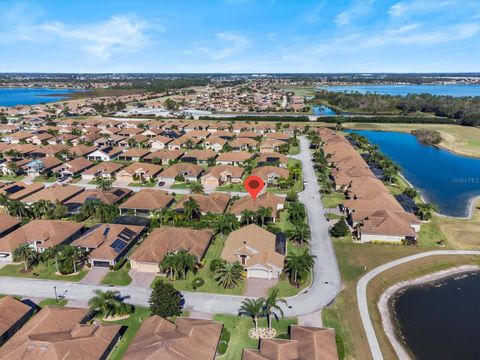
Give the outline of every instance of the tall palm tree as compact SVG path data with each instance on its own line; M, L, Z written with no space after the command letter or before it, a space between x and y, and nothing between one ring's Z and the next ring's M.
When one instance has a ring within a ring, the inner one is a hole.
M267 218L271 217L272 213L272 209L268 207L261 206L257 211L257 214L260 219L261 223L261 226L264 227L265 223Z
M119 291L107 291L95 290L94 292L95 296L88 301L88 305L91 310L98 310L102 313L104 318L111 316L118 316L131 314L133 310L132 305L125 303Z
M284 299L278 297L279 289L274 289L270 295L265 299L264 304L264 313L267 317L268 325L268 329L271 330L271 319L272 314L278 322L279 317L277 313L279 313L283 319L284 313L280 305L283 304L287 305L287 301Z
M169 276L171 281L175 280L174 279L175 269L175 254L171 253L167 254L166 254L162 260L159 265L160 269L164 272Z
M98 177L96 180L97 186L95 187L99 190L105 191L109 191L112 187L113 181L109 179L106 179L102 177Z
M23 202L15 200L14 200L9 201L7 210L10 215L15 216L21 218L29 217L29 211L25 204Z
M308 225L304 223L298 223L294 224L293 228L287 231L287 235L290 240L295 241L303 245L304 242L308 242L310 238L310 231Z
M188 271L196 272L197 268L197 260L195 256L191 254L187 251L183 249L179 251L174 255L174 266L178 274L180 274L182 279L186 279L186 275Z
M195 194L202 194L204 193L204 189L203 185L199 182L194 182L190 184L190 191Z
M247 224L245 225L249 225L251 223L253 223L256 215L255 211L248 209L246 209L241 212L241 222Z
M229 288L233 288L239 285L243 278L243 269L242 265L238 262L228 263L224 264L216 270L215 282L216 280L221 287L222 285L224 289Z
M304 205L299 202L291 202L288 207L288 219L293 223L298 223L303 222L306 216L306 213Z
M238 221L234 214L221 214L217 216L216 221L214 227L216 231L222 235L223 238L225 234L227 234L236 229L238 229L239 225Z
M186 216L188 220L192 221L196 218L198 218L201 214L198 202L194 199L190 197L189 198L184 204L183 204L185 216Z
M313 267L315 262L316 256L309 253L307 248L303 253L299 254L288 254L285 259L285 263L284 270L289 274L290 282L298 286L303 277L311 271Z
M432 215L432 214L435 209L434 205L433 205L429 203L422 204L424 203L420 203L419 205L418 203L418 209L416 213L420 218L422 220L427 221L431 219Z
M13 253L13 257L15 261L21 260L24 264L25 271L26 270L28 270L32 264L35 260L35 259L38 254L33 250L29 244L22 244L15 249Z
M239 315L243 315L252 317L253 320L255 325L255 330L258 330L258 319L263 313L264 303L265 299L261 298L256 299L250 298L246 298L242 303L242 304L239 310Z

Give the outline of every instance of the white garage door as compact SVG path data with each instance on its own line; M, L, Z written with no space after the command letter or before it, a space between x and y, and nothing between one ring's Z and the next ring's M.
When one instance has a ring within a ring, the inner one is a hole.
M259 278L268 279L269 277L269 272L264 270L258 269L251 269L253 270L248 270L248 274L247 274L249 278Z

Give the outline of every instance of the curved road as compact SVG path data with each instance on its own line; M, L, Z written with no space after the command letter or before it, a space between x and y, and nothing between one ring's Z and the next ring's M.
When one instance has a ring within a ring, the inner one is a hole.
M371 352L373 360L383 360L383 356L370 318L367 299L367 287L369 282L375 277L381 273L394 267L411 261L431 256L450 255L480 255L480 251L472 250L435 250L412 255L389 262L375 268L362 277L357 284L357 301L360 314Z
M285 316L295 316L311 314L323 308L334 300L341 288L341 281L335 254L328 231L328 227L319 193L319 188L309 150L309 143L305 137L300 137L301 153L294 157L302 161L303 175L308 182L304 191L299 194L299 198L306 206L311 234L311 253L317 257L313 271L313 281L310 287L293 297L287 298L288 306L284 308ZM131 286L117 287L100 286L62 281L0 277L0 293L25 296L54 298L54 286L56 286L57 293L69 300L85 302L91 297L94 289L107 290L119 290L123 296L128 297L128 302L147 307L151 289ZM237 314L244 296L237 296L202 293L182 292L185 299L185 306L188 310L210 313L218 313Z

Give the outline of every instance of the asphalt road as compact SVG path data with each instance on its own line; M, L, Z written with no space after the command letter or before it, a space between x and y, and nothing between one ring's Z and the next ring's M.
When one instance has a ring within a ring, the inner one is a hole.
M311 234L311 253L317 257L313 271L313 280L310 287L297 295L286 299L289 305L284 308L285 316L295 316L311 314L323 308L333 301L341 288L341 281L334 251L328 231L327 222L324 215L324 209L320 197L318 184L315 175L306 138L300 137L301 153L294 157L302 161L304 178L308 183L304 191L298 194L300 199L306 206ZM119 290L123 296L127 297L130 303L143 306L147 306L151 289L131 286L119 287L110 287L60 281L6 277L0 277L0 293L15 295L52 298L55 296L54 287L59 295L69 300L82 301L88 301L95 289L108 290ZM244 297L218 294L183 292L185 300L185 306L188 310L209 313L219 313L236 314Z

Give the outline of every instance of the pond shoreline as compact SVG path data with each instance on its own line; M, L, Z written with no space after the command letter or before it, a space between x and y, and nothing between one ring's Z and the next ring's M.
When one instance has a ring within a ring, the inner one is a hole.
M400 282L386 289L382 294L377 304L381 319L383 329L395 352L399 359L413 359L407 346L400 337L400 331L391 306L391 302L400 291L413 286L417 286L453 276L475 271L479 271L480 267L472 265L464 265L428 274L414 279L413 279Z

